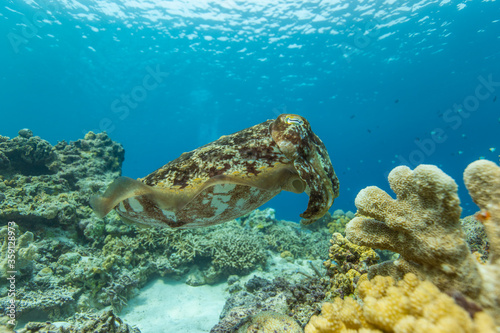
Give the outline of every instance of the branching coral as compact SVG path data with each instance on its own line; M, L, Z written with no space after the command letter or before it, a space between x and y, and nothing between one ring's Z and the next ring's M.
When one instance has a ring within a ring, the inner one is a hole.
M235 229L231 234L214 233L210 242L213 250L212 260L214 265L218 270L225 271L232 273L237 273L246 272L252 269L257 265L266 263L266 255L264 249L264 245L262 240L254 234L237 229Z
M491 254L490 265L479 265L476 259L472 256L465 240L465 235L460 224L460 204L457 194L457 186L453 179L434 166L426 165L419 166L413 171L404 166L397 167L389 175L390 186L397 196L396 200L377 187L367 187L358 194L355 203L358 209L356 216L347 226L346 233L348 239L355 243L366 246L394 251L401 255L400 259L374 266L370 270L372 276L376 274L389 275L400 278L407 272L413 272L421 278L430 280L442 290L461 292L478 302L498 319L500 304L500 270L498 257L500 253L500 224L498 207L499 199L499 169L493 162L479 161L468 166L465 175L465 181L474 200L483 208L488 209L484 223L489 237Z
M305 329L305 333L352 333L356 332L365 333L381 333L385 332L408 333L495 333L493 319L484 312L478 312L474 314L473 318L450 297L440 292L438 288L429 281L420 281L414 274L410 273L397 283L393 278L378 276L371 280L362 282L359 287L359 295L363 302L363 307L351 298L342 299L337 297L333 303L327 303L323 305L321 316L313 316Z

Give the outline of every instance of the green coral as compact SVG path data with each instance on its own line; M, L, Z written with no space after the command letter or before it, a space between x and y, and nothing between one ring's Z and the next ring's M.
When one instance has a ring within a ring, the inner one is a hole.
M329 252L329 258L325 263L331 284L330 292L332 297L341 296L345 296L353 294L356 285L361 275L367 273L370 266L376 264L379 259L379 257L375 251L369 247L356 245L345 238L339 233L334 233L330 241L331 245Z
M480 258L484 261L488 260L489 243L484 226L475 217L475 215L465 217L460 220L461 225L465 233L466 240L471 251L479 254Z

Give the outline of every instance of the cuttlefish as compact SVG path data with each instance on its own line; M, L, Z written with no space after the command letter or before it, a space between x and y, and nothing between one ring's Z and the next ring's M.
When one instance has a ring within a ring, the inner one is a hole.
M156 226L176 228L192 228L209 226L229 221L245 214L261 206L283 190L298 193L306 192L309 197L307 209L301 215L303 224L309 224L322 217L332 205L339 192L339 183L324 144L312 130L308 121L301 116L290 114L283 114L278 117L226 136L192 151L184 153L179 157L143 178L135 180L127 177L118 177L103 194L91 196L90 203L95 213L102 218L114 208L123 221L143 226Z

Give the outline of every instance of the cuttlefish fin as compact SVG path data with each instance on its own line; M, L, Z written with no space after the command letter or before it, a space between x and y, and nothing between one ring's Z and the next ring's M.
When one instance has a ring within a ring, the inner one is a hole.
M305 184L291 167L286 165L282 165L266 172L262 172L260 175L241 177L242 176L222 175L215 176L208 180L194 193L187 199L183 201L183 205L177 205L177 209L182 209L194 199L199 194L207 188L221 184L231 184L247 186L257 188L261 190L274 191L286 190L295 193L302 193L305 189Z
M208 188L214 186L224 184L231 184L248 186L253 187L257 187L254 182L250 179L243 179L238 177L225 175L219 175L213 177L205 182L194 192L190 193L190 195L185 197L184 200L179 200L176 205L176 209L180 210L184 208L194 199L201 193ZM158 200L162 201L161 196L156 196Z
M151 187L139 181L126 177L119 177L109 186L103 195L93 195L90 199L90 204L96 214L99 218L103 218L105 216L120 202L129 198L140 195L152 194L153 190Z

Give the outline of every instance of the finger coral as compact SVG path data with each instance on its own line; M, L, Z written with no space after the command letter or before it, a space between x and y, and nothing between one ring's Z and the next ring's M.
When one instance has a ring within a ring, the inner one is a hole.
M401 254L398 260L383 263L370 267L370 275L389 275L399 279L406 273L412 272L422 279L427 279L434 283L439 289L450 292L459 292L473 299L497 318L500 304L499 287L500 268L497 259L500 252L500 225L498 217L499 189L499 169L493 162L479 161L470 165L466 171L465 176L467 187L476 203L488 210L487 217L491 213L492 218L485 218L484 222L490 242L490 265L480 265L471 253L466 241L466 237L460 223L461 210L455 181L435 166L427 165L420 165L413 171L404 166L396 167L389 175L389 182L392 190L396 193L397 199L393 199L385 192L374 186L363 189L356 198L355 203L358 209L356 217L347 224L346 235L349 240L360 245L389 250Z
M480 271L483 279L482 290L479 301L484 306L491 309L498 324L500 321L500 168L495 163L485 160L479 160L470 164L466 169L464 173L464 182L473 200L482 210L477 216L484 226L489 242L489 265L480 265Z
M484 217L478 216L485 228L490 244L490 259L492 264L500 264L500 168L493 162L485 160L478 160L467 167L464 173L464 182L473 200L483 211Z
M494 321L490 316L483 312L476 313L473 318L450 297L439 290L435 285L428 281L420 281L413 273L408 273L403 280L396 283L392 277L377 276L372 280L362 282L359 287L359 296L363 301L363 307L351 298L342 299L337 297L333 303L324 303L320 316L313 316L305 328L305 333L383 333L387 332L402 333L422 333L426 332L441 333L495 333Z

